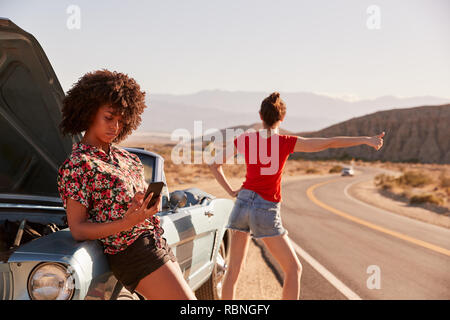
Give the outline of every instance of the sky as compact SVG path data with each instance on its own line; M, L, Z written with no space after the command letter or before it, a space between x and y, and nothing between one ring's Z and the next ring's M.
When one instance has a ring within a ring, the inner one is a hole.
M332 0L288 1L245 0L133 1L24 1L0 0L0 16L9 18L20 27L34 35L43 47L65 91L85 73L102 68L124 72L136 79L146 93L185 94L194 93L202 90L312 92L353 99L371 99L386 95L405 97L430 95L450 99L450 0L373 1L357 0L336 1Z

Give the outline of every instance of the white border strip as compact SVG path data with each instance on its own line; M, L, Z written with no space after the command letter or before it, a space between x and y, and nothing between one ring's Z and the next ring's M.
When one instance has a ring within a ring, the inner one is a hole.
M342 282L338 279L329 271L322 265L310 255L305 251L290 238L289 238L297 254L298 254L305 260L319 273L328 281L339 291L350 300L362 300L362 298L360 297Z

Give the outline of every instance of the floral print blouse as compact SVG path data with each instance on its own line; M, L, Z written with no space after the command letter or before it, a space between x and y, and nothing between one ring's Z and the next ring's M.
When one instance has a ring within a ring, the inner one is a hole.
M146 192L147 184L144 179L144 167L138 156L123 149L110 144L109 153L107 153L100 148L81 142L73 143L71 155L61 164L58 170L57 181L58 190L65 209L67 209L67 199L71 198L83 204L88 210L88 221L102 223L122 219L128 208L135 193L140 191ZM157 247L161 248L161 236L164 231L160 225L160 220L158 216L153 216L128 230L99 239L103 244L104 252L108 254L115 254L125 249L130 245L146 230L152 230Z

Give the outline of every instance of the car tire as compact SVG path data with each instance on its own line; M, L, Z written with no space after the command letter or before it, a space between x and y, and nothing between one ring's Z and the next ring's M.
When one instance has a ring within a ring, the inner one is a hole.
M194 292L198 300L221 300L221 293L224 277L228 266L229 258L227 247L225 244L225 236L221 243L214 267L211 275L205 283L199 288Z

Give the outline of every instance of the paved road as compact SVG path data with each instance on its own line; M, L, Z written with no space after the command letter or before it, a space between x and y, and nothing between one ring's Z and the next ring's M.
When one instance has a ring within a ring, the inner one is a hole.
M284 226L288 229L290 238L298 245L297 250L303 266L301 299L450 299L450 230L418 221L363 204L351 198L348 186L352 183L370 179L378 173L381 169L353 166L359 172L353 177L342 177L338 175L288 182L283 185L282 217ZM381 288L375 288L378 282Z

